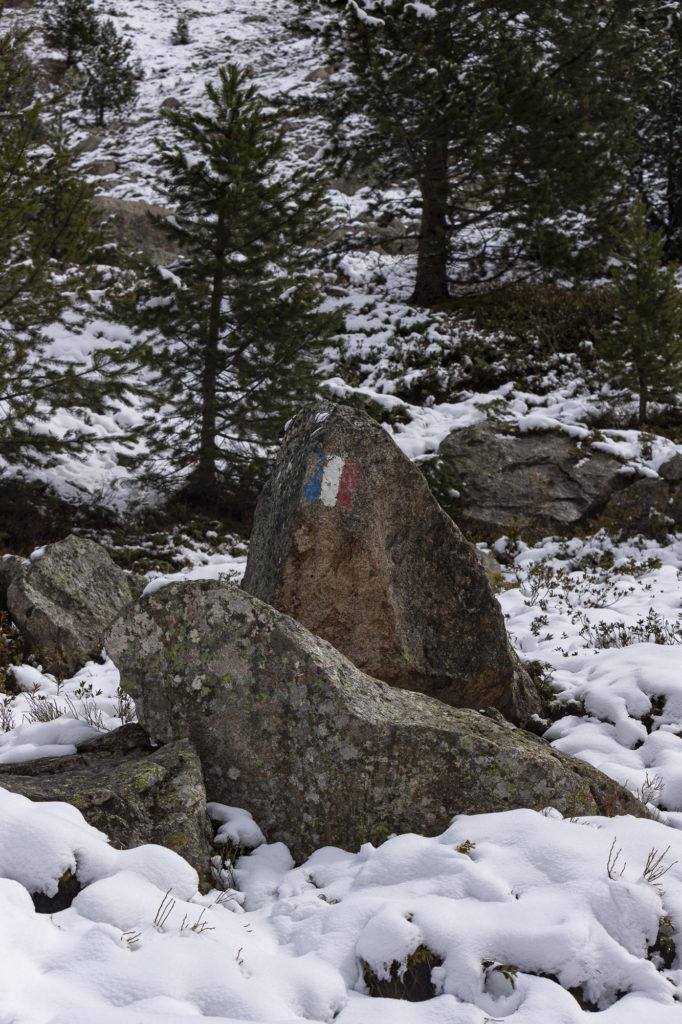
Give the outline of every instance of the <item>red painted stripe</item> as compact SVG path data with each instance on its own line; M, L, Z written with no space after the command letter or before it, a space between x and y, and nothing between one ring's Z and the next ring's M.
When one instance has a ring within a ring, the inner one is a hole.
M346 459L340 480L337 501L338 506L345 509L351 509L353 498L358 484L361 468L359 464Z

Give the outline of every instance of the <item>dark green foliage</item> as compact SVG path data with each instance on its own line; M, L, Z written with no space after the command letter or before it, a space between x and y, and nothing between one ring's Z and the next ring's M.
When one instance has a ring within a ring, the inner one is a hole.
M53 48L64 51L67 69L75 64L95 43L98 31L98 20L92 0L59 0L48 7L43 16L43 32L46 43Z
M640 145L632 173L634 184L645 198L653 222L664 234L667 258L682 260L682 14L676 6L667 5L665 29L655 50L650 71L651 86L646 96L638 122L638 134Z
M537 338L542 346L531 355L534 361L556 352L571 352L585 354L589 350L584 342L595 342L601 331L610 322L612 313L612 296L609 289L602 287L583 287L569 288L558 285L519 283L513 285L452 300L449 307L465 319L471 319L482 330L501 332L516 340L517 345L526 346L530 338Z
M22 38L9 33L0 37L0 296L0 458L11 463L23 463L40 455L70 448L80 450L84 442L80 434L67 434L59 439L49 433L35 431L36 421L48 418L56 408L101 408L114 366L112 356L100 353L87 364L71 364L49 355L42 329L58 316L78 282L77 268L90 260L100 237L94 226L92 203L93 189L77 175L57 110L34 100L26 106L28 68Z
M651 37L640 30L645 17L638 8L622 0L545 3L483 3L479 0L453 0L430 7L394 0L346 2L327 0L326 6L339 14L328 30L331 58L345 64L345 73L338 76L334 103L341 170L367 173L376 184L415 184L419 195L413 211L420 217L418 264L413 301L430 306L447 299L450 262L456 263L460 281L476 281L518 267L548 275L591 270L598 263L607 222L620 199L622 177L638 110L632 94L641 88L639 72Z
M649 401L653 400L676 403L682 388L682 316L673 268L664 266L665 242L661 233L648 229L644 202L638 201L633 206L626 225L617 236L615 256L617 262L612 271L613 291L613 322L603 332L600 354L611 370L617 383L636 392L639 400L638 421L640 425L646 422Z
M338 325L338 317L320 312L321 298L311 277L305 273L303 246L324 229L325 214L321 204L322 183L303 171L290 178L280 167L285 144L275 116L267 113L246 72L228 65L215 86L207 85L205 112L164 111L175 140L159 144L162 180L174 217L155 220L179 246L181 254L169 268L149 269L148 280L137 289L127 316L154 329L150 339L151 386L160 413L149 422L148 437L152 457L173 470L173 484L202 502L212 502L219 493L244 493L253 474L296 407L314 394L316 383L314 359Z
M136 103L139 80L143 76L139 64L131 60L133 44L119 35L111 19L107 19L98 26L96 38L85 59L86 79L81 98L81 104L84 110L92 113L97 125L104 125L106 111L112 111L119 114Z
M366 961L362 963L364 981L368 989L368 993L371 997L401 999L412 1002L426 1001L436 996L436 988L431 977L433 968L442 965L443 960L424 945L420 945L407 959L403 965L394 960L390 966L390 974L388 978L379 977Z
M670 916L666 915L660 919L658 933L654 944L648 948L647 959L652 960L659 969L670 969L674 963L677 955L676 938L676 931L672 923Z
M170 35L170 40L172 45L187 45L190 41L190 37L188 21L188 16L185 14L179 14L176 21L175 26Z

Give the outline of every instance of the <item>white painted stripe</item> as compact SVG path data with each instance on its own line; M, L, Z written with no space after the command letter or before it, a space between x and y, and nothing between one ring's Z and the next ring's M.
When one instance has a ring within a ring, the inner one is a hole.
M320 497L323 504L329 507L333 507L336 503L340 482L345 462L344 459L338 456L333 456L327 460L322 477Z

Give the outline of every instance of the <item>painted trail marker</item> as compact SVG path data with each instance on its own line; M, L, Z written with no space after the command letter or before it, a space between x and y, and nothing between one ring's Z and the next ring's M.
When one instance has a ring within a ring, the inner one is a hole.
M327 507L338 507L348 510L352 507L353 499L358 484L361 468L359 464L339 456L328 456L320 452L312 452L308 459L307 472L303 486L304 500L310 504L320 502Z

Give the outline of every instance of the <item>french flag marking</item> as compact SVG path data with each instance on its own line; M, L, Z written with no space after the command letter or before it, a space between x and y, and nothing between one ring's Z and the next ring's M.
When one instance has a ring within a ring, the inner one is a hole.
M328 507L333 507L336 503L342 475L344 468L345 460L338 456L332 456L327 461L324 468L321 486L320 498L323 504Z
M326 458L324 454L319 452L312 452L308 459L307 473L303 488L305 499L307 503L314 503L319 500L320 496L323 473Z
M312 504L319 501L328 508L338 506L346 510L351 509L360 474L359 464L338 456L328 456L319 452L313 452L309 455L306 478L303 485L305 502Z
M349 460L345 460L344 467L341 476L338 492L338 505L342 508L347 509L351 508L354 494L358 484L360 473L360 465Z

